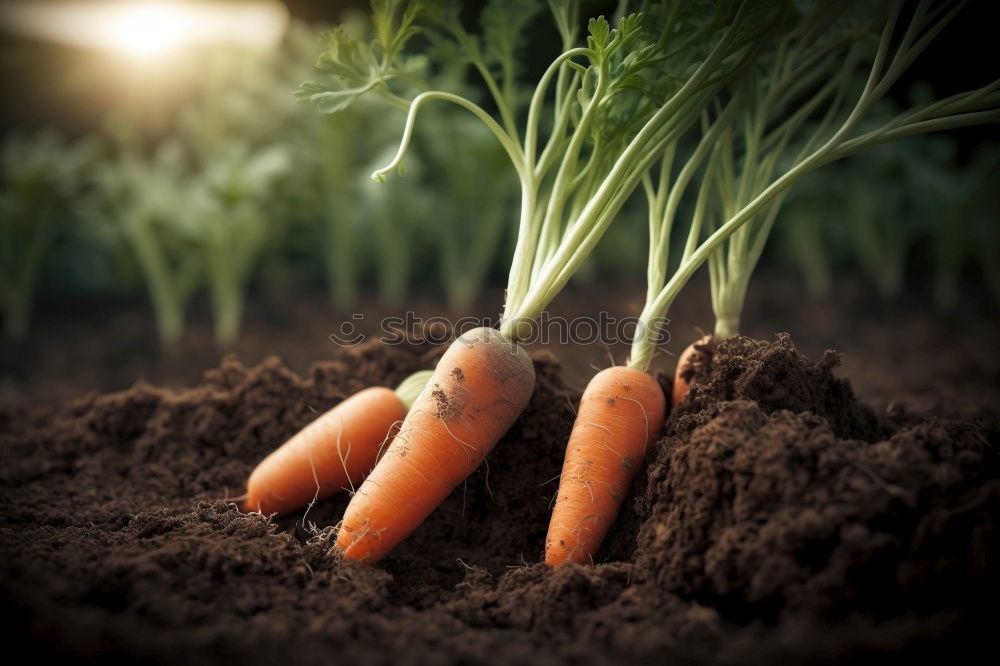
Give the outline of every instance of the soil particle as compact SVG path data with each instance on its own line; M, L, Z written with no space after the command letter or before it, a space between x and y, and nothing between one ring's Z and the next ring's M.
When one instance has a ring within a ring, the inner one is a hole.
M704 370L692 375L691 394L672 414L624 502L622 513L595 565L550 569L539 563L577 393L566 389L552 356L535 356L536 390L523 415L475 473L408 539L375 568L339 560L331 549L347 497L319 501L309 513L277 520L239 512L233 502L250 470L267 452L338 401L369 384L389 385L432 363L425 347L371 345L341 352L300 378L272 359L250 369L229 358L195 389L172 393L141 383L122 393L90 396L54 410L11 409L0 414L0 504L0 586L15 621L5 629L41 656L140 660L173 663L476 663L793 662L875 658L881 651L959 654L981 636L997 585L997 516L1000 509L1000 433L995 426L922 417L885 423L854 399L849 383L834 376L835 353L814 364L798 354L786 335L770 343L741 338L721 342Z
M436 383L430 394L434 400L435 417L442 421L447 422L462 418L470 409L467 405L469 392L456 383L450 383L443 386ZM479 409L472 409L476 413Z

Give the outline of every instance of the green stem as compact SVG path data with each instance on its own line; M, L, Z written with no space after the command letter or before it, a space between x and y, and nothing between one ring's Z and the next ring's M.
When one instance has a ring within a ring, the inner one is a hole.
M156 320L162 346L167 349L173 349L177 347L183 334L184 322L183 311L178 304L171 302L170 298L165 295L153 296L154 314Z
M791 254L802 272L805 280L808 293L814 297L824 297L829 295L832 282L821 233L822 221L813 217L806 209L809 204L801 204L797 210L799 214L788 220L784 221L791 247Z
M141 268L145 276L161 343L164 348L172 348L178 344L183 333L183 306L180 298L174 290L165 257L145 226L146 220L136 219L129 228L127 237L136 253Z
M403 380L394 391L408 411L429 382L433 375L433 370L422 370L414 373Z
M218 276L212 282L211 289L215 322L215 342L221 348L231 347L237 340L239 335L244 305L244 298L243 289L232 280Z
M733 337L739 335L740 319L740 314L721 315L717 314L714 332L715 337L723 339Z
M530 104L526 125L524 154L526 165L531 168L535 168L535 155L537 143L538 129L542 108L546 92L553 76L557 71L561 73L562 65L571 58L581 56L594 57L593 52L588 49L576 48L565 52L552 62L540 79L533 94ZM557 116L556 129L564 127L568 118L568 104L567 110ZM561 135L561 131L553 132L553 136ZM540 178L542 174L536 173L536 178Z
M33 219L25 219L29 224L29 237L18 258L18 250L14 249L11 259L11 280L0 280L0 288L6 302L4 315L5 321L5 332L10 339L18 341L26 340L30 327L31 312L47 255L55 236L56 214L55 205L51 202L41 202L29 207L33 212Z
M399 165L405 155L411 141L417 114L420 108L428 102L436 100L445 101L459 106L469 111L483 122L486 127L494 134L507 153L511 161L520 175L524 173L524 157L518 144L487 112L474 103L460 96L440 91L430 91L421 94L414 98L410 105L400 145L396 154L389 164L373 172L372 179L378 182L383 182L386 175Z
M610 215L617 211L651 165L649 156L654 158L694 122L723 84L725 77L718 77L710 82L710 77L726 56L730 55L731 43L735 38L735 21L707 57L678 91L660 107L621 153L597 190L587 203L580 215L568 228L558 249L523 298L511 299L509 292L501 323L501 333L513 339L526 320L535 318L561 288L586 257L610 221ZM744 59L732 69L737 69L757 53L753 51L744 54ZM742 4L739 13L746 8Z
M332 173L327 177L325 232L326 250L326 267L328 292L334 307L343 312L348 312L355 307L357 300L357 276L359 268L356 232L353 225L354 217L354 208L351 193L336 182L342 176L331 168Z

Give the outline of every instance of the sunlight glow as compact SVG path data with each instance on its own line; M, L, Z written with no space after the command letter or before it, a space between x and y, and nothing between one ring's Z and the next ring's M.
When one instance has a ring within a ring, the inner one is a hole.
M274 0L229 1L161 0L157 1L137 0L54 0L50 2L23 1L0 3L0 23L13 30L36 37L84 47L113 50L146 59L158 57L185 47L215 44L233 44L269 48L278 43L288 23L288 14L283 4Z
M178 47L185 41L184 19L181 11L164 3L137 3L128 7L123 7L119 14L108 25L109 39L119 48L139 56L153 56Z

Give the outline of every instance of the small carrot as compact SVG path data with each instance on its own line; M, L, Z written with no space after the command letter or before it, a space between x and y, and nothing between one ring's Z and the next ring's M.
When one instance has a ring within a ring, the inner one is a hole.
M672 393L672 405L677 405L686 397L690 389L690 373L696 360L705 353L702 348L712 343L714 339L712 335L706 335L690 345L683 351L678 359L673 382Z
M406 379L395 391L386 387L369 387L349 397L313 421L263 460L250 475L243 507L245 511L283 514L303 508L311 501L327 497L347 488L354 488L375 465L377 458L394 434L394 428L404 420L409 404L430 378L430 371L421 371Z
M427 387L416 400L387 451L352 499L346 510L337 541L338 547L347 558L374 563L414 531L429 514L467 477L474 471L524 409L533 393L535 377L533 365L525 351L493 328L477 328L459 337L441 358Z
M587 563L599 547L615 518L622 500L650 445L663 425L666 398L658 382L645 371L617 365L601 371L590 381L583 395L566 451L556 502L549 525L545 546L545 562L553 567L570 561Z

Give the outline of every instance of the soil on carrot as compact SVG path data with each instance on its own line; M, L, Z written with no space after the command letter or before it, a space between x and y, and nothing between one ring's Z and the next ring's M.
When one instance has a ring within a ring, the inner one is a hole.
M300 378L274 358L250 369L230 358L193 389L172 392L141 383L124 392L90 396L55 409L9 408L0 412L0 442L6 460L0 475L0 572L10 645L28 643L34 654L174 663L570 663L826 661L904 651L955 655L971 649L984 634L997 589L1000 432L993 421L946 421L897 411L877 413L856 401L849 384L833 374L838 358L832 352L814 364L798 354L787 335L768 342L739 338L723 342L692 380L691 395L671 415L595 565L549 570L541 560L549 511L579 395L563 383L555 357L536 353L537 389L525 413L479 469L406 541L374 568L340 560L330 550L346 496L318 502L308 512L277 520L240 512L232 500L251 469L268 451L348 394L372 384L392 384L434 361L440 347L371 345L341 352Z

